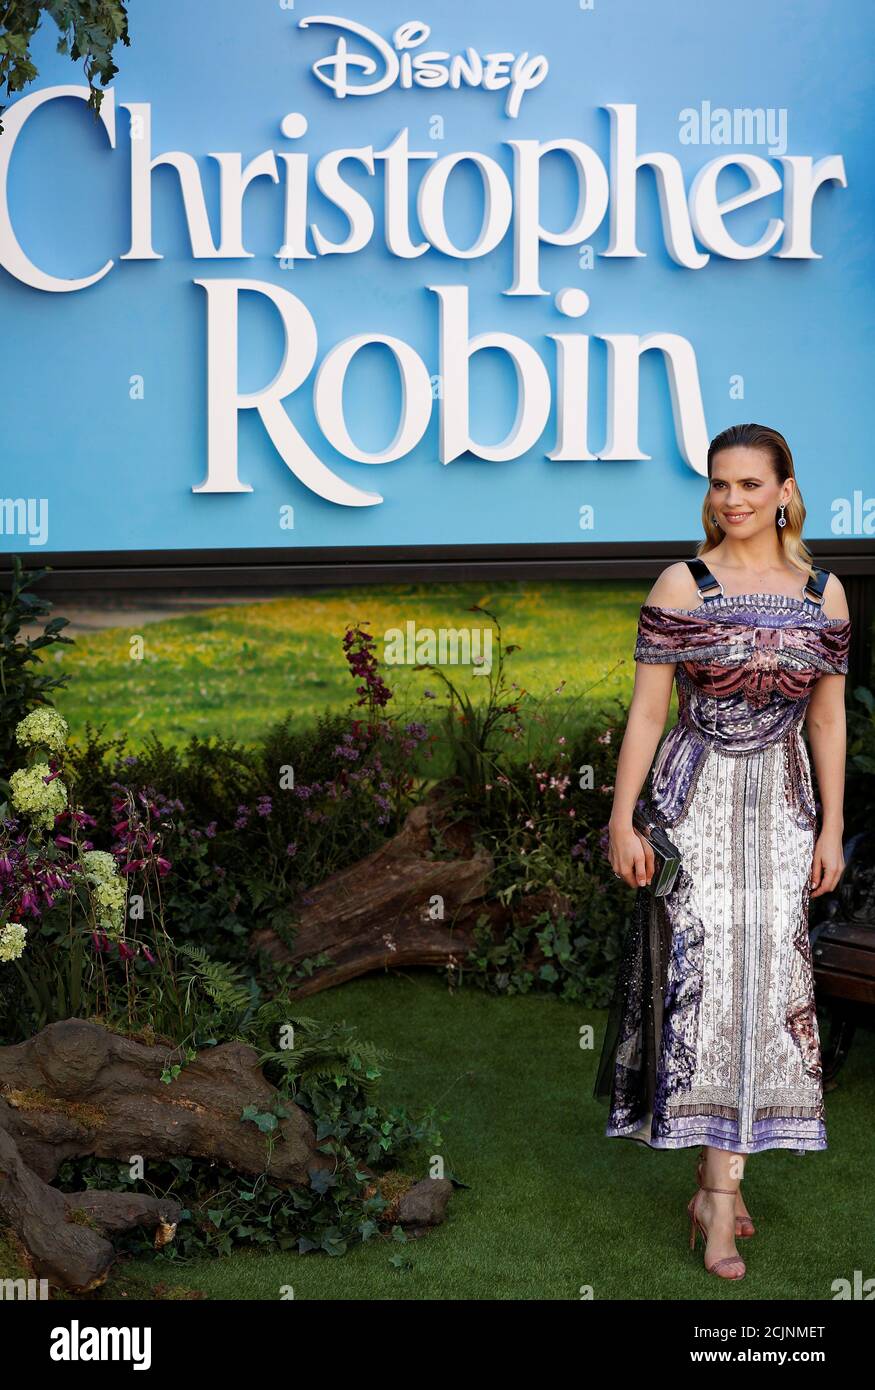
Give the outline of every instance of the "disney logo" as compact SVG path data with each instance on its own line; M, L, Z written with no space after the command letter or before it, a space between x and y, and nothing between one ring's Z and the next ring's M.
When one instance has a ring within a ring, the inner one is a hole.
M514 118L518 115L523 95L541 84L548 73L548 60L544 55L516 54L502 51L483 54L469 46L463 54L452 55L443 51L414 52L429 38L431 27L418 20L407 21L396 28L390 44L374 31L352 20L326 15L314 15L299 20L300 29L319 24L341 30L333 53L312 64L313 74L339 97L375 95L397 84L403 89L414 87L437 88L447 85L458 90L462 83L492 91L507 89L505 114ZM349 51L346 34L355 35L369 44L374 53ZM355 83L356 73L369 80Z

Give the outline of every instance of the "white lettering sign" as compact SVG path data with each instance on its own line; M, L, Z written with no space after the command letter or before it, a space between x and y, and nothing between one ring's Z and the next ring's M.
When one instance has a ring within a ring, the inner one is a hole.
M235 151L206 154L218 169L218 194L211 208L198 158L185 150L153 152L151 104L119 101L130 118L130 246L120 260L160 260L153 242L152 184L156 168L174 168L193 261L239 260L272 252L281 267L332 255L354 255L382 236L390 256L411 260L429 253L469 262L511 245L514 271L506 296L548 296L541 283L543 246L568 247L569 271L607 218L610 234L604 258L637 258L638 175L646 167L655 175L666 252L683 269L701 270L713 255L742 263L767 255L780 259L821 259L811 243L815 194L828 182L847 187L843 156L724 154L699 167L687 190L684 170L674 154L637 150L637 107L628 103L605 104L611 128L607 166L596 150L575 137L505 140L495 157L471 148L447 154L411 149L406 126L382 150L364 144L327 151L312 167L305 151L268 148L247 161ZM650 348L663 354L679 453L693 471L706 477L707 431L694 344L667 330L596 334L607 356L606 438L600 451L590 452L587 426L590 335L578 332L546 332L541 348L503 330L469 335L467 286L427 283L438 317L439 363L426 364L410 343L374 330L356 333L325 353L312 384L312 410L324 437L345 458L374 466L403 458L422 441L437 401L440 461L446 465L466 454L500 463L517 458L539 444L555 402L556 434L548 459L567 462L648 459L638 440L640 358ZM197 494L250 492L238 469L239 412L254 409L285 465L309 491L339 506L367 507L382 503L382 494L349 484L321 460L297 429L285 407L316 368L319 334L311 313L300 297L269 281L226 277L194 279L206 293L208 434L205 478L191 489ZM352 20L316 14L300 21L300 28L321 24L339 30L334 53L313 63L313 73L339 97L374 94L389 88L478 86L507 92L506 114L517 116L523 95L544 80L549 66L542 54L421 52L431 30L419 20L399 25L390 43ZM47 292L76 292L96 284L115 267L113 259L68 279L37 266L17 236L8 199L9 170L21 132L33 114L55 99L76 97L84 119L89 87L63 85L30 92L6 110L0 145L0 266L25 285ZM359 350L375 342L389 348L401 386L401 408L393 438L378 452L365 452L344 415L345 377ZM507 438L489 446L472 439L469 412L469 362L483 348L500 349L515 368L517 407ZM270 300L281 321L285 351L272 379L253 392L238 387L238 299L246 291ZM244 243L244 202L250 185L260 178L273 184L282 243L253 248ZM476 173L483 210L479 231L470 246L452 240L447 204L470 181L451 178L463 163ZM559 153L572 186L574 213L556 230L542 210L541 162ZM47 515L45 499L0 498L0 531L45 544ZM755 239L741 244L726 221L730 212L777 194L783 199ZM349 225L344 241L330 240L309 213L311 182ZM587 313L590 296L567 283L554 293L555 310L568 321ZM99 116L110 151L116 148L116 92L106 89ZM283 141L299 142L309 127L302 112L288 112L278 123ZM732 197L718 197L719 176L733 166L747 185ZM861 503L835 517L833 530L864 527ZM419 173L414 215L410 210L410 183ZM343 176L347 164L355 165L355 186Z
M315 15L299 20L301 29L323 24L340 31L334 52L312 64L313 74L339 97L376 95L396 85L403 89L414 87L437 88L447 86L456 90L463 84L491 91L507 89L505 112L509 117L517 118L524 94L542 84L549 69L548 58L540 54L532 56L526 51L518 55L504 51L481 54L469 45L464 54L451 55L445 51L412 52L429 39L431 27L418 20L406 21L395 30L390 45L380 34L352 20L328 15ZM347 40L348 33L364 40L371 52L350 51ZM360 75L367 80L356 82L355 77Z

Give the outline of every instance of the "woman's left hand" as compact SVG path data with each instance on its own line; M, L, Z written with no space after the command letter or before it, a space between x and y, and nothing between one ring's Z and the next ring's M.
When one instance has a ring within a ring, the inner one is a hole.
M844 868L843 846L841 834L823 830L815 843L811 874L811 898L834 890L838 883Z

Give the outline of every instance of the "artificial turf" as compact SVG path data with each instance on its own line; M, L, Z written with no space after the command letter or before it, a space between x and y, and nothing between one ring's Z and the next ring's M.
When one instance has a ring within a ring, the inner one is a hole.
M694 1150L655 1152L631 1141L603 1138L606 1111L590 1096L604 1015L544 996L497 998L467 987L450 994L440 976L423 971L358 980L307 1000L306 1013L325 1019L345 1019L398 1055L384 1083L383 1099L416 1111L433 1102L446 1115L444 1163L469 1186L454 1192L446 1225L404 1247L382 1239L351 1248L345 1256L246 1253L177 1266L140 1261L129 1270L142 1278L201 1289L207 1298L274 1300L290 1285L296 1299L535 1300L594 1299L831 1300L834 1280L872 1276L875 1216L867 1197L875 1155L875 1032L859 1030L836 1089L826 1094L828 1150L802 1156L779 1150L751 1157L744 1187L758 1235L738 1245L749 1267L746 1279L735 1284L704 1273L701 1243L690 1253L685 1206L694 1191ZM580 1048L581 1026L595 1024L595 1048ZM398 1269L390 1261L400 1250L405 1261Z

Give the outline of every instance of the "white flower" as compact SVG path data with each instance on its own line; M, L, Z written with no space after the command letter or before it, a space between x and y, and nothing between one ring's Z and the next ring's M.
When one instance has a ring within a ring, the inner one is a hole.
M9 779L13 805L17 811L28 815L38 825L52 830L56 815L64 811L67 805L67 793L65 785L59 778L53 777L48 764L43 761L30 767L17 769Z
M114 857L110 852L99 850L91 850L82 854L81 859L83 867L99 881L111 880L117 876L117 865Z
M64 751L68 729L67 721L51 706L42 706L35 709L18 723L15 730L15 735L19 745L26 748L36 746L58 753Z
M0 962L7 962L19 959L23 953L26 942L27 928L17 923L8 923L0 927Z
M82 853L81 862L88 879L92 902L99 925L116 941L122 935L127 894L125 883L118 873L117 864L112 854L106 851L94 850Z

